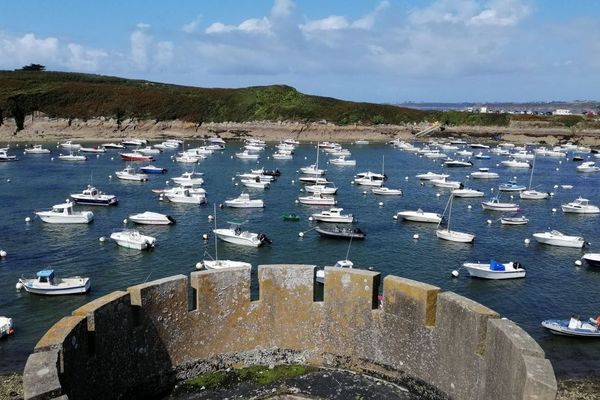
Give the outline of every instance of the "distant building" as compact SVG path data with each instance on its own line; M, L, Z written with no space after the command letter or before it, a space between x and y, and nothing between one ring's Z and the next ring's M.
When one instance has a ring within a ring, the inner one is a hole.
M485 106L483 106L479 108L479 112L482 113L487 113L488 111L487 107Z
M567 109L557 109L551 113L554 115L571 115L571 110Z

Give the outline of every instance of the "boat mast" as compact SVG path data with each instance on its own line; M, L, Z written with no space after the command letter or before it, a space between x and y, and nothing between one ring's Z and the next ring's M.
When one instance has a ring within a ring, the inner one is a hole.
M532 162L532 166L530 175L529 186L528 190L531 190L532 180L533 174L535 163L535 154Z
M453 194L451 193L449 201L449 214L447 226L447 231L450 232L451 213L452 212Z
M317 142L317 154L315 168L315 173L317 172L319 164L319 152L320 148L319 146L319 142Z
M348 246L346 255L345 260L348 260L349 253L351 244L352 242L353 236L350 236L350 239L349 246Z
M218 242L216 233L213 232L214 236L215 252L215 261L218 261L218 246L217 242ZM214 228L216 231L217 227L217 223L216 208L216 202L214 205Z

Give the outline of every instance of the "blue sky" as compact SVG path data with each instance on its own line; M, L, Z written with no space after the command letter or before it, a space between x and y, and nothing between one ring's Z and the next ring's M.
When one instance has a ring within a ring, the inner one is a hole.
M291 85L303 92L360 101L388 102L417 101L507 101L599 99L600 77L600 3L596 0L301 0L206 0L168 1L116 0L94 1L65 0L45 1L20 0L3 3L0 15L0 69L14 69L31 62L42 63L52 70L78 71L197 86L235 87L281 83Z

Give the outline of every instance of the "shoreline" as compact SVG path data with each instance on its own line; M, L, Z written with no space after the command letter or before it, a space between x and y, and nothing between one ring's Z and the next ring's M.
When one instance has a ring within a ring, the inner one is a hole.
M218 136L227 140L241 140L251 137L273 142L289 139L304 141L333 141L346 143L361 139L380 143L397 139L409 141L443 137L457 137L482 142L497 142L498 140L522 144L533 142L541 144L554 145L567 141L586 146L600 146L600 129L577 130L569 128L551 127L539 127L524 123L512 123L508 127L494 126L459 126L445 127L443 131L417 138L413 135L426 127L426 123L411 125L349 125L341 126L325 122L310 123L265 121L206 123L199 124L177 120L167 121L143 120L128 120L120 121L103 117L85 120L58 118L50 118L40 113L35 113L26 117L24 130L16 132L15 120L5 119L0 127L0 143L33 142L45 142L70 139L84 142L111 141L133 138L141 138L153 141L160 141L169 138L195 140L207 139L212 136Z

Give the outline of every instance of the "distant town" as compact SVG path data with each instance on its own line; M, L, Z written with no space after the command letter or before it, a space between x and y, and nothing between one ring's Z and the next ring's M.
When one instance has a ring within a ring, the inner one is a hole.
M580 115L593 116L600 115L600 102L592 101L583 101L561 102L538 102L516 103L509 102L503 103L440 103L412 102L398 103L399 106L422 110L458 111L488 113L501 113L518 114L541 115Z

